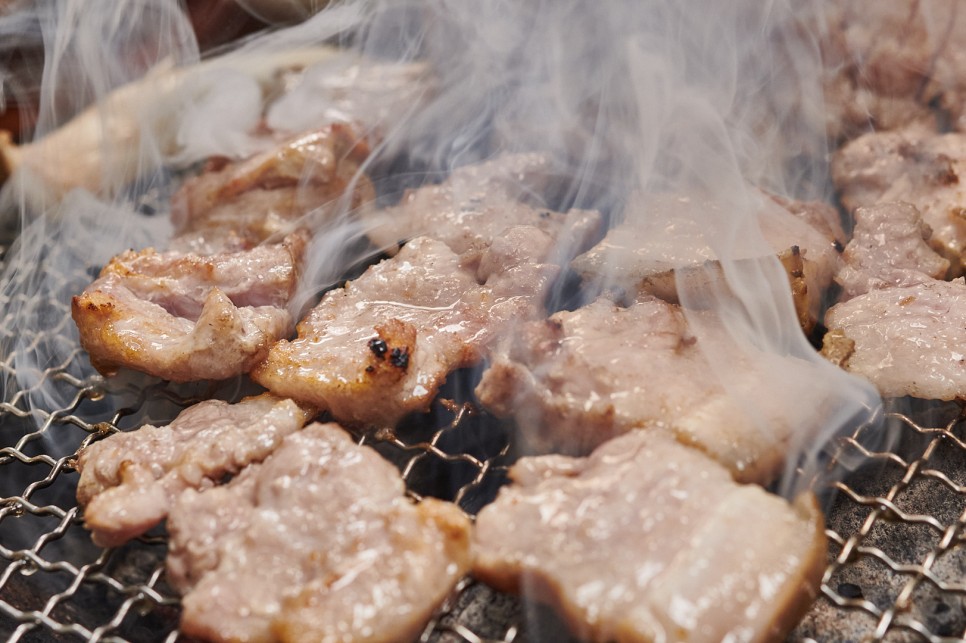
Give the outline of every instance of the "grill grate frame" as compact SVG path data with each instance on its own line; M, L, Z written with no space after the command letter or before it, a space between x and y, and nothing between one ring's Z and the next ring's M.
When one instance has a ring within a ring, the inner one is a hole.
M65 360L32 373L30 386L15 385L18 372L11 351L0 357L0 375L6 383L0 403L0 635L10 641L177 641L178 598L164 580L165 537L159 530L113 551L92 545L73 497L78 477L72 466L78 448L116 431L131 430L146 422L165 423L191 403L215 397L234 401L251 390L241 381L214 384L172 385L131 374L107 380L91 373L85 353L78 347L67 351ZM790 638L796 640L929 641L933 643L966 640L966 413L953 403L887 413L892 443L886 448L872 448L877 438L867 426L840 440L836 465L843 478L826 489L830 555L818 600ZM471 516L494 496L512 462L511 428L462 402L439 402L428 417L402 424L398 429L354 434L359 443L372 446L398 466L414 499L429 494L453 500ZM560 641L566 633L550 613L465 578L426 629L422 641L515 643L548 636ZM89 280L88 273L59 276L46 303L0 295L0 346L18 342L32 350L54 341L77 344L65 297L58 296ZM39 305L47 307L48 328L26 328L18 325L17 314ZM41 385L53 387L57 395L40 396ZM907 401L894 405L897 409L916 405Z

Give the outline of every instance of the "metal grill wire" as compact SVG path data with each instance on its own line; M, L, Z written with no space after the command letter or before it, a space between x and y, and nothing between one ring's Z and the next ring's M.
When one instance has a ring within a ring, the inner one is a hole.
M177 638L178 598L164 580L165 539L161 530L118 549L102 550L92 545L74 498L77 479L72 463L79 448L114 431L134 429L144 423L167 423L188 405L207 398L237 399L247 392L243 383L175 386L136 376L106 380L90 373L85 354L75 347L64 361L39 367L32 377L22 377L9 350L0 357L0 373L6 383L0 403L0 635L11 641L173 641ZM863 466L832 486L828 514L830 556L819 600L792 635L793 640L952 641L966 638L966 420L959 406L947 405L888 415L900 438L888 451L871 451L865 428L841 441L842 462L860 460ZM437 405L430 421L356 437L361 444L371 445L400 468L412 496L433 495L451 499L471 515L492 498L505 479L509 462L508 429L465 404L449 402ZM467 578L445 604L421 638L427 641L489 641L560 640L560 625L541 608L523 604ZM64 292L91 277L87 274L63 275L46 302L26 294L18 301L0 292L0 345L35 348L52 343L77 345ZM46 324L31 327L18 324L23 311L43 307Z

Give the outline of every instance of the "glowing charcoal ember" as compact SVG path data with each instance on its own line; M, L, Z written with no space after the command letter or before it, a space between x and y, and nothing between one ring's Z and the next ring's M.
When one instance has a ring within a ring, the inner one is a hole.
M818 375L817 368L803 360L756 351L742 352L709 315L704 317L705 335L699 340L678 306L645 295L631 306L623 308L603 298L575 311L560 311L545 321L527 323L496 351L475 392L483 405L499 416L515 418L523 442L537 453L556 452L584 455L609 439L630 431L663 432L706 452L730 470L741 481L769 482L782 470L795 427L787 415L787 407L808 390L808 379ZM707 351L730 364L728 381L722 382L709 359ZM773 376L779 372L787 381L780 385ZM769 389L769 395L761 399L760 391Z
M82 346L88 351L92 364L104 374L113 374L122 366L174 381L222 379L246 372L265 356L270 345L291 332L292 319L286 307L295 290L306 239L299 233L278 244L261 246L249 250L202 256L180 252L130 251L113 259L90 286L72 300L72 316L79 329Z
M525 201L527 196L535 199L552 184L562 180L559 170L546 155L533 153L501 156L484 163L456 168L443 184L424 186L406 193L398 206L366 213L372 228L366 233L377 246L388 248L413 237L427 235L444 242L461 257L462 265L476 268L484 252L504 230L513 226L531 226L546 232L555 242L542 254L531 257L536 261L546 260L549 253L555 250L562 256L569 250L580 249L593 239L601 225L600 213L575 209L565 214Z
M218 483L224 475L236 473L249 464L263 459L277 447L285 436L301 428L312 417L310 412L291 401L265 394L247 398L236 404L214 401L202 402L183 411L171 424L161 427L146 425L133 432L116 433L83 449L78 458L77 467L81 475L77 491L78 502L85 506L85 524L93 533L93 541L100 546L117 546L146 532L164 520L178 495L187 488L206 488Z
M314 424L288 438L263 463L250 466L228 484L201 492L186 491L171 513L168 579L184 593L181 629L187 635L213 641L270 640L300 641L409 640L416 638L434 610L469 567L469 521L456 506L429 498L415 505L403 495L405 488L397 470L372 449L356 445L337 424Z
M734 484L727 471L705 455L659 435L638 432L611 440L584 460L557 455L522 458L510 470L512 485L502 488L495 502L480 510L473 538L473 575L505 591L520 592L554 606L578 636L594 641L780 641L815 598L827 555L822 516L810 494L792 504L755 486Z
M335 123L316 131L306 132L242 161L210 163L210 169L186 181L173 198L172 215L177 235L171 246L184 249L250 248L268 239L280 237L297 227L314 228L322 224L318 208L331 215L343 208L353 209L375 200L372 184L359 168L370 153L367 144L359 139L351 127Z
M524 258L518 265L506 260L480 283L476 275L460 267L460 257L440 241L423 237L407 243L397 255L374 266L341 289L331 290L298 326L298 339L275 343L265 361L252 370L251 377L277 394L318 406L344 422L393 426L407 412L426 411L449 372L479 362L490 342L513 323L543 315L542 299L559 268L555 265L534 263ZM507 238L535 239L538 245L547 245L546 235L538 229L522 227L511 230ZM480 265L491 265L484 252Z
M927 399L949 400L966 398L966 288L961 278L950 282L932 280L902 287L892 287L873 290L831 307L825 318L829 331L824 340L823 353L852 373L864 377L873 383L884 397L910 396Z
M963 198L960 176L966 174L966 134L932 134L917 130L866 134L837 151L832 160L832 177L843 204L849 211L886 202L903 201L915 206L932 233L928 241L934 250L950 261L950 276L963 275L966 244L966 202Z
M842 286L842 301L870 291L893 286L907 286L944 278L950 262L936 254L927 244L932 232L923 222L916 208L908 203L897 202L856 209L854 214L855 224L853 235L843 254L843 267L834 279Z

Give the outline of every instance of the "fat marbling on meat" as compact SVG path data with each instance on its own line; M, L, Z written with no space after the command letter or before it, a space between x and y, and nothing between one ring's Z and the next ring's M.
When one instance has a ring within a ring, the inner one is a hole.
M829 332L825 335L822 353L848 371L869 379L885 397L913 396L918 398L943 400L966 399L966 285L961 278L950 282L931 280L911 285L873 290L830 308L825 318Z
M514 418L526 448L537 453L553 452L582 455L620 434L637 430L667 433L710 454L742 481L769 482L783 468L793 425L787 413L805 395L810 378L818 377L814 365L795 358L741 349L709 315L702 339L697 338L680 307L647 294L626 308L603 297L578 310L557 312L546 320L527 323L494 350L492 360L475 392L482 405L498 416ZM725 384L704 352L708 349L721 352L716 357L729 365ZM757 418L748 411L757 405Z
M296 288L306 237L298 232L277 243L240 251L203 255L179 252L129 251L114 258L101 272L99 278L72 300L72 316L80 333L81 345L87 350L94 368L111 376L122 366L174 381L222 379L247 372L266 355L270 345L291 332L292 318L286 307Z
M186 409L167 426L144 426L135 431L117 433L84 448L78 457L77 468L80 473L76 499L84 506L85 525L92 530L94 542L101 546L116 546L144 533L163 521L178 495L186 489L208 487L218 482L224 475L236 473L250 463L262 460L277 447L285 436L301 428L310 418L310 412L293 402L266 393L231 404L216 400L202 402Z
M430 498L415 504L404 496L404 484L397 470L370 448L356 445L338 425L314 424L286 438L281 446L261 464L251 465L228 484L201 492L186 491L171 513L168 578L184 594L181 630L187 635L213 641L408 641L416 638L435 609L469 567L469 520L454 505Z
M272 391L325 409L340 421L358 424L393 425L406 413L427 410L442 382L452 370L477 363L494 337L514 322L538 317L543 311L542 299L559 268L550 264L532 263L529 252L515 252L521 248L542 253L553 241L539 229L523 226L510 229L481 256L477 272L462 268L459 256L444 243L424 236L408 242L398 254L370 268L360 277L324 295L320 303L298 324L298 338L278 342L250 375Z
M896 202L858 208L854 213L855 225L852 238L843 252L843 266L834 279L842 288L842 300L849 299L872 290L895 286L905 286L943 278L948 271L949 261L938 255L926 244L932 232L923 222L917 209L909 203Z
M557 455L521 458L510 470L512 484L501 489L496 501L480 510L473 538L473 575L503 591L521 592L553 605L579 637L594 641L778 641L796 623L817 593L826 558L822 516L812 496L803 496L792 505L754 485L736 485L725 469L701 453L660 435L636 432L608 441L589 457L580 459Z
M908 202L918 209L925 224L931 229L930 246L951 262L949 277L963 275L966 244L966 202L960 180L966 171L966 135L957 133L935 134L919 130L900 131L867 134L846 145L833 156L831 168L833 181L844 205L850 212L860 207L895 201Z

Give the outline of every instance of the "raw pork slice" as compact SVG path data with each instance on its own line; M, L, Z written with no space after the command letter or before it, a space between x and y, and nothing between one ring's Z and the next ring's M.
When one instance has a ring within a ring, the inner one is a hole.
M479 512L474 535L474 575L501 590L524 593L552 604L580 637L594 641L779 641L798 620L817 593L826 558L822 516L810 494L790 504L756 486L734 484L726 470L701 453L658 435L637 432L612 440L585 459L551 456L523 458L511 468L512 485L502 488L496 501Z
M357 424L393 425L406 413L427 410L440 385L452 370L477 363L494 337L512 323L544 315L542 301L551 280L558 274L558 266L530 262L529 252L547 248L553 241L539 229L523 226L511 229L483 254L477 274L460 267L460 257L442 242L422 237L407 243L397 255L374 266L343 288L330 291L298 326L298 339L279 342L270 349L267 359L252 371L251 377L274 392L326 409L341 421Z
M896 286L907 286L944 277L949 267L949 262L935 253L926 243L932 232L923 222L916 208L908 203L897 202L856 209L853 238L846 247L843 256L843 267L834 279L842 286L842 300L846 300L874 289Z
M670 433L684 443L698 446L727 467L739 481L769 482L782 468L793 426L786 410L798 404L810 377L817 377L813 365L790 357L739 351L721 328L708 317L706 338L701 341L692 333L680 307L646 295L626 309L602 297L577 311L560 311L548 319L523 325L514 338L495 350L491 366L484 373L475 393L482 404L498 416L515 418L526 447L538 453L557 452L582 456L615 436L637 429ZM706 350L719 351L718 360L728 365L727 390L707 358ZM753 401L760 415L756 421L742 406ZM800 383L793 387L779 382L776 373Z
M836 153L832 161L832 177L844 206L851 212L859 207L902 200L915 206L932 232L929 242L933 249L951 262L950 277L961 276L965 269L963 253L966 248L966 201L960 181L960 176L966 176L966 135L953 133L940 135L915 130L867 134L851 142Z
M913 396L918 398L943 400L966 399L966 285L961 279L950 282L932 281L906 286L874 290L834 306L826 314L826 324L830 331L825 335L822 353L848 371L867 378L887 397Z
M304 234L292 234L281 243L256 247L250 250L204 256L173 251L161 253L151 250L125 252L112 260L90 286L72 300L72 316L80 332L80 340L96 369L110 376L123 366L173 381L223 379L246 372L266 355L270 345L291 332L292 318L286 307L296 287L305 241Z
M332 124L319 130L302 133L270 150L241 161L211 160L207 170L187 181L173 198L172 217L177 233L171 248L207 254L218 251L246 249L270 239L277 239L301 227L311 227L303 217L314 210L323 215L334 210L342 198L347 208L356 208L375 199L371 181L359 170L369 153L368 145L346 124Z
M170 515L169 579L184 594L181 632L210 641L409 641L417 637L431 615L469 566L469 521L454 505L429 498L415 505L404 496L404 484L397 470L370 448L355 445L339 426L315 424L286 438L281 446L261 464L251 465L228 484L201 492L186 491Z
M225 474L234 474L250 463L262 460L277 447L285 436L301 428L310 418L310 413L291 401L265 394L232 404L214 400L200 403L185 410L169 425L159 427L147 425L135 431L118 433L84 448L79 455L77 468L81 475L77 491L78 502L86 506L84 513L86 526L93 531L93 541L100 546L117 546L149 530L164 519L176 497L186 488L202 488L216 484Z

